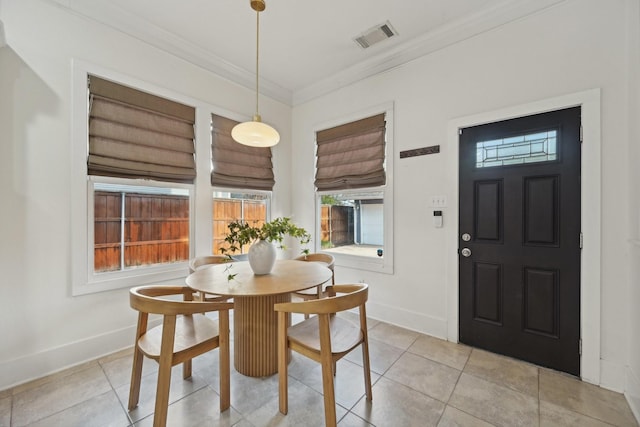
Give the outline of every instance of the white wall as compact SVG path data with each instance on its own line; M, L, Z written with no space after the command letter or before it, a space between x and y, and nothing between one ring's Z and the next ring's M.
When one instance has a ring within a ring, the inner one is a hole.
M3 1L0 5L0 16L7 45L0 48L0 280L0 390L25 381L133 344L135 315L129 307L127 289L75 297L71 297L71 229L77 225L71 224L72 182L80 179L71 166L73 144L71 110L72 60L78 60L122 74L195 101L196 105L210 111L228 111L249 118L254 106L254 93L116 31L67 12L61 7L44 0ZM291 107L264 98L261 103L263 118L280 130L282 141L273 149L276 178L273 215L290 214L290 151ZM195 208L206 215L211 209L210 193L201 192ZM206 239L195 252L203 253L211 250ZM202 229L211 228L210 223L196 224Z
M629 194L627 91L627 66L625 1L572 0L441 50L386 73L362 81L293 108L293 158L307 160L294 163L293 201L297 217L313 218L313 200L309 193L313 180L313 130L316 125L385 102L394 101L395 187L394 226L395 274L387 275L336 267L337 281L367 281L370 285L369 313L375 317L432 335L446 337L447 323L446 250L454 250L445 239L458 222L443 208L444 228L434 228L431 221L425 219L431 196L446 195L450 206L456 202L448 183L455 178L446 166L451 163L446 147L448 122L457 118L515 106L596 88L602 88L602 173L601 346L601 384L622 391L628 358L629 315L628 254L628 199L619 195ZM399 151L433 145L441 145L441 154L399 159Z
M640 161L640 112L640 73L640 2L629 2L628 18L629 36L628 44L629 54L629 67L628 71L629 81L629 132L630 150L629 161L631 187L630 185L628 195L630 202L629 217L630 259L629 303L629 328L628 332L629 350L629 366L626 379L625 393L637 419L640 419L640 335L638 328L640 321L640 195L637 184L640 180L640 169L638 165Z

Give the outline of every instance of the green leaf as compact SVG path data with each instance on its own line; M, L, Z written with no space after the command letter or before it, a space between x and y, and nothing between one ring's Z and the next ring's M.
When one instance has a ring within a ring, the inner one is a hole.
M306 245L311 241L311 235L303 228L296 226L288 217L280 217L259 226L256 220L251 224L241 220L236 220L228 224L229 232L225 238L225 242L229 244L229 248L221 248L223 254L229 252L234 253L244 246L251 243L256 240L264 240L270 242L274 242L281 243L286 235L288 235L298 240L301 244ZM279 247L284 249L285 245L279 245Z

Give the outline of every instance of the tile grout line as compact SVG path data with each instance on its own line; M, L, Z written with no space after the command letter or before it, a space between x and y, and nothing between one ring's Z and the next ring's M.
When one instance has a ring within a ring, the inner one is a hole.
M124 412L125 416L129 423L128 426L133 426L134 423L129 413L128 409L124 405L117 393L111 379L105 370L103 364L98 360L98 364L103 372L108 382L112 392L116 398L120 407ZM122 358L127 357L126 355ZM129 384L131 381L129 379Z
M458 385L463 372L467 365L471 356L473 350L472 348L468 355L464 365L460 371L458 377L454 386L447 400L447 402L445 402L445 407L436 424L437 425L441 421L448 406L450 406L449 403ZM456 409L466 413L468 413L457 408ZM473 415L469 414L467 414L471 416ZM478 418L476 417L474 416L474 418Z

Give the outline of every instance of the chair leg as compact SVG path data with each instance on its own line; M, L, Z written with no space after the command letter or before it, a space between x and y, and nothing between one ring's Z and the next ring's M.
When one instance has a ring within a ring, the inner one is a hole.
M137 346L137 343L134 350L132 373L131 377L128 407L129 410L133 410L137 406L139 399L141 379L144 356Z
M184 361L183 364L183 379L187 379L191 377L192 375L192 363L191 359Z
M158 382L157 386L155 407L154 414L154 427L162 427L166 426L167 419L171 374L171 364L162 361L161 358L158 374Z
M288 313L284 312L278 312L278 364L279 386L279 411L285 415L288 413L288 372L287 355L288 351L287 338L287 319Z
M219 365L220 387L220 411L223 412L230 407L230 360L229 337L229 314L228 310L221 310L219 313Z
M303 297L303 301L307 301L313 298L312 296L305 296L307 297ZM310 315L308 313L304 313L304 319L306 320L310 318Z
M368 344L365 340L362 344L363 368L364 372L365 388L366 395L368 401L372 401L372 392L370 370L370 366L369 355Z
M333 371L334 373L334 363L331 351L331 343L329 325L329 314L318 314L320 326L320 337L321 359L323 386L325 417L325 425L328 427L336 427L336 418L335 397Z
M361 345L362 349L363 366L365 383L365 390L368 401L372 401L372 392L370 370L369 348L368 341L368 335L366 319L366 309L364 305L360 307L360 319L363 336L363 341Z
M176 323L176 316L165 315L163 321L162 342L160 352L158 378L154 416L154 427L162 427L166 426L167 417L171 376L171 372L173 364L173 351Z
M336 427L336 413L335 400L334 381L332 371L331 353L328 353L328 360L324 360L325 356L320 356L323 358L322 365L323 391L325 415L325 425L328 427Z
M144 355L138 347L138 339L146 332L148 321L148 314L141 312L138 317L136 334L136 338L134 344L134 350L132 371L129 396L128 407L129 410L133 410L137 405L139 401L139 397L142 371Z

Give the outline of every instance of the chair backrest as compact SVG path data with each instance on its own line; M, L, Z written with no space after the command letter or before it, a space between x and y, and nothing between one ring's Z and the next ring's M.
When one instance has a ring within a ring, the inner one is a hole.
M233 261L228 256L224 255L209 255L207 256L201 256L191 259L189 263L189 272L192 273L200 267L204 265L215 264L227 263Z
M328 286L326 291L330 297L300 302L279 303L274 305L274 310L293 313L314 314L328 314L335 313L363 306L366 302L368 298L368 285L364 283L357 284L344 284Z
M194 290L185 286L166 286L150 285L137 287L130 289L130 306L138 312L167 315L186 315L213 311L233 309L233 303L221 302L214 302L194 301L193 296ZM185 300L183 301L162 298L161 297L171 295L183 295Z
M318 262L322 262L327 264L327 267L333 271L334 269L335 259L332 255L324 253L312 253L300 256L295 258L295 260L305 261Z

